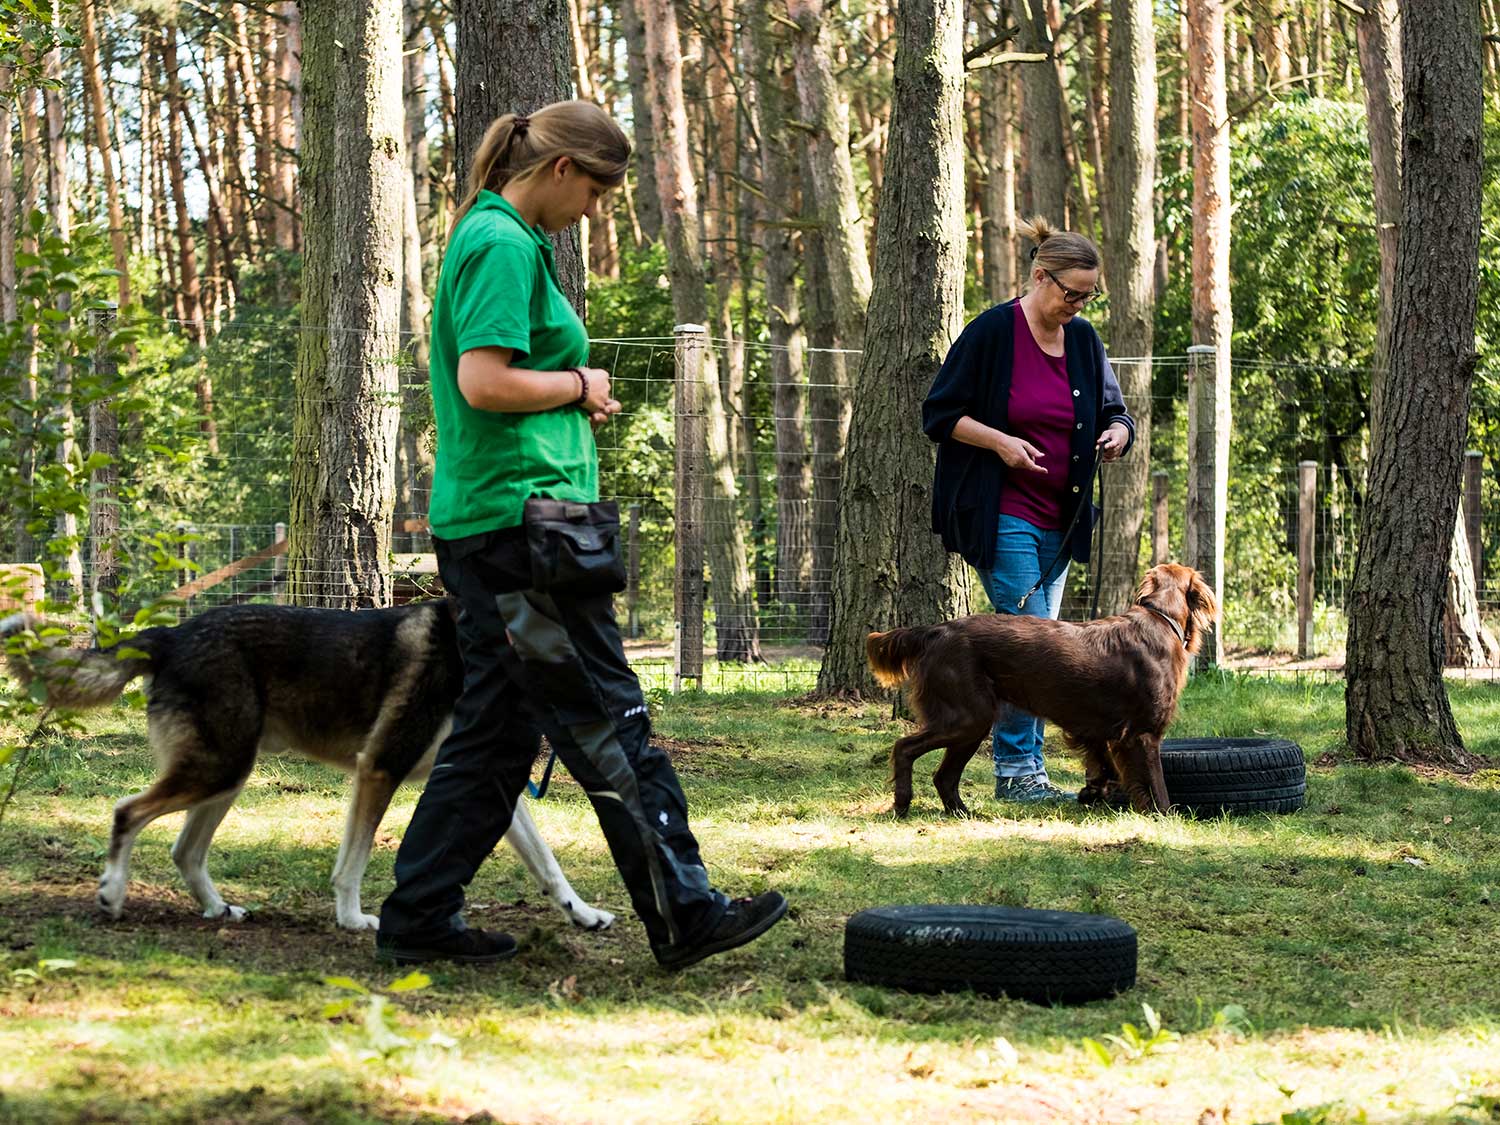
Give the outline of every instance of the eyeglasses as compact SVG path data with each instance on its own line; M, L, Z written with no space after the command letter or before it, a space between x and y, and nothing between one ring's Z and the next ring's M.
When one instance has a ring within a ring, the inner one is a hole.
M1077 291L1064 286L1050 270L1043 270L1045 274L1059 289L1066 303L1076 305L1086 304L1102 296L1104 292L1096 287L1089 291Z

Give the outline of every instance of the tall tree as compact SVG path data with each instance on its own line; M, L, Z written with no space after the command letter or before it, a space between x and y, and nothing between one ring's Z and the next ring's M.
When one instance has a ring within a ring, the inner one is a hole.
M111 143L100 66L94 0L80 0L80 41L84 75L95 134L94 141L100 155L102 175L106 190L111 245L117 277L118 304L123 307L131 303L126 238L127 233L121 201L121 177L115 176L113 147Z
M1010 66L988 65L979 71L980 146L982 151L982 193L981 197L982 237L985 288L991 303L998 303L1014 295L1017 278L1015 193L1016 189L1015 149L1013 139L1013 74ZM983 3L976 6L981 40L990 43L998 34L998 25L1005 21L996 17L992 4Z
M1401 4L1402 102L1401 213L1390 351L1378 427L1373 431L1368 492L1361 518L1355 574L1350 594L1345 733L1351 748L1361 757L1462 763L1466 756L1442 680L1444 585L1433 578L1448 571L1450 541L1456 522L1462 457L1474 367L1483 141L1483 93L1478 0L1428 0Z
M322 400L313 428L317 429L317 458L311 488L310 521L289 528L303 572L297 581L319 604L354 607L389 604L391 590L388 568L399 401L399 328L403 218L406 180L400 53L402 40L401 0L339 0L336 6L332 208L327 217L333 231L327 322L327 361L321 377Z
M1066 225L1069 181L1067 158L1068 139L1063 129L1067 114L1054 57L1054 46L1044 0L1013 0L1019 30L1018 39L1021 52L1043 56L1043 61L1029 61L1023 64L1020 75L1023 88L1021 128L1029 177L1030 190L1025 205L1027 217L1040 214L1059 227Z
M1109 337L1112 352L1129 360L1116 366L1125 401L1136 421L1136 441L1130 457L1102 469L1110 491L1109 514L1102 531L1099 606L1105 615L1125 610L1135 586L1150 470L1151 361L1153 347L1155 236L1154 203L1157 150L1157 86L1153 6L1150 0L1114 0L1111 9L1107 178L1112 188L1104 193L1104 272L1110 292Z
M788 0L786 11L799 30L793 35L794 67L802 120L807 133L809 204L819 223L838 345L857 352L863 347L866 313L871 291L871 276L864 229L849 149L849 110L834 77L830 40L823 0Z
M679 323L709 324L711 301L700 244L697 185L689 153L686 110L682 82L682 58L676 14L671 0L639 0L646 33L647 68L651 87L657 178L674 313ZM711 349L705 359L702 384L709 463L706 519L718 652L720 660L760 660L759 635L745 543L737 509L737 487L726 434L727 425L715 358Z
M1218 436L1215 456L1221 465L1228 459L1232 319L1229 281L1231 200L1230 196L1229 127L1225 81L1225 9L1222 0L1187 0L1189 86L1193 148L1192 337L1194 345L1215 347L1215 363L1209 376L1216 382L1214 398L1220 416L1211 423L1197 417L1199 395L1190 396L1188 415L1189 434L1196 435L1210 430ZM1197 492L1197 473L1189 473L1188 520L1197 520L1206 506L1212 510L1221 527L1225 515L1220 504L1203 500ZM1193 558L1192 564L1207 572L1217 572L1217 560ZM1218 644L1205 644L1205 658L1212 660ZM1222 585L1219 573L1209 573L1209 580L1217 587Z
M967 580L962 561L948 555L929 530L934 449L917 424L923 398L962 322L965 261L963 123L963 15L960 0L898 5L894 94L889 161L902 174L887 176L880 208L876 264L893 263L879 271L857 384L861 407L852 420L839 504L839 529L833 572L833 608L829 642L819 674L819 691L826 693L865 693L875 689L864 658L868 631L945 619L967 611Z
M456 182L461 195L464 190L473 153L484 133L495 118L509 112L529 113L547 104L573 97L571 41L568 0L459 0L454 6L456 14ZM575 225L553 236L557 272L560 286L581 315L585 307L586 270L579 230Z
M403 374L400 440L398 447L398 482L397 513L403 517L417 517L425 512L425 496L430 487L431 464L424 441L429 430L425 396L429 357L427 321L429 309L424 277L427 253L423 238L424 221L430 207L429 154L426 139L425 25L418 0L404 0L403 89L405 137L409 174L404 180L401 328L403 351L410 359L410 371Z
M790 70L783 67L781 45L773 34L775 23L767 17L767 0L748 0L743 9L747 48L746 71L753 77L757 91L754 105L761 144L759 153L761 185L758 213L763 239L766 314L773 350L771 354L777 503L776 600L783 605L806 610L812 583L812 462L807 436L807 383L805 367L805 339L796 286L798 252L796 214L800 199L796 181L796 150L786 122L790 99Z
M636 183L634 199L636 217L642 237L647 241L654 241L659 237L661 228L661 206L655 179L654 136L644 48L645 32L639 9L641 0L621 0L620 9L626 47L626 69L631 101L634 150L633 161Z

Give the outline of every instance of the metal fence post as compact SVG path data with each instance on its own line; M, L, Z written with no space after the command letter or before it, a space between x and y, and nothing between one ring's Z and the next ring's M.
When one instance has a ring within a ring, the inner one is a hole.
M1189 358L1189 462L1186 554L1190 562L1213 588L1222 605L1224 598L1224 552L1229 434L1229 399L1227 386L1221 387L1217 350L1213 345L1193 345L1188 348ZM1216 665L1223 664L1223 621L1206 633L1198 659L1203 664Z
M627 635L632 639L639 637L639 615L638 611L640 568L639 541L639 531L641 512L641 504L632 504L628 506L627 545L627 583L626 594L627 616Z
M1316 509L1315 499L1318 463L1314 461L1301 461L1298 466L1297 607L1297 655L1299 659L1308 659L1313 653L1313 630Z
M679 324L675 329L675 531L673 689L678 692L687 678L702 684L704 635L704 561L705 557L704 496L707 469L706 430L702 385L707 329L700 324Z

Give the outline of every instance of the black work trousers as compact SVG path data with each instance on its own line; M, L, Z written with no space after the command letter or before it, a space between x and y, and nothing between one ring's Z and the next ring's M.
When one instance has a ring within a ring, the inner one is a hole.
M717 923L728 901L711 887L687 820L686 798L666 752L651 743L649 716L638 681L625 657L609 594L565 599L533 591L524 532L517 528L434 544L444 586L461 607L457 623L465 676L450 735L445 739L397 854L395 888L381 909L380 933L424 940L462 926L463 890L506 831L544 734L592 804L617 867L654 948L691 941Z

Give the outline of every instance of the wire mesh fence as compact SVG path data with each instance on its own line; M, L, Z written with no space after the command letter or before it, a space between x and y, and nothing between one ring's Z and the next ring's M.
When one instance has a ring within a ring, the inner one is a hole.
M839 352L836 364L804 348L795 356L770 344L677 334L594 340L591 364L608 369L623 411L597 430L602 495L619 501L630 586L616 605L629 650L649 688L680 687L684 645L703 652L700 686L812 687L828 629L842 455L858 355ZM287 579L299 327L235 322L224 327L205 349L143 366L139 377L148 408L121 423L119 545L136 599L177 594L186 614L224 603L293 600ZM1224 542L1223 633L1231 666L1330 668L1340 666L1364 469L1362 373L1324 366L1235 360ZM1102 532L1091 568L1074 565L1063 613L1074 620L1091 612L1095 588L1129 580L1159 558L1188 561L1188 360L1115 358L1135 415L1150 418L1149 458L1109 465L1102 471L1105 528L1139 528L1121 540ZM394 399L401 418L393 446L391 535L386 564L396 602L440 592L426 521L433 450L431 410L415 340L404 338ZM1500 612L1486 557L1496 543L1494 481L1481 470L1466 474L1479 603L1486 616ZM684 383L707 392L684 408ZM988 609L976 582L971 605ZM94 554L85 528L84 569Z

